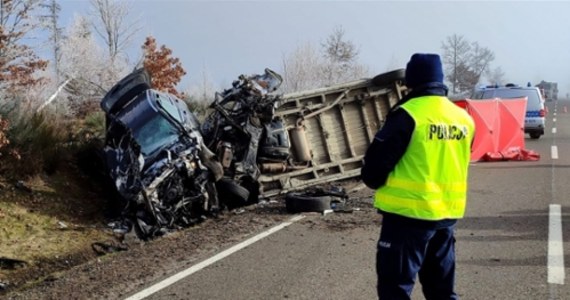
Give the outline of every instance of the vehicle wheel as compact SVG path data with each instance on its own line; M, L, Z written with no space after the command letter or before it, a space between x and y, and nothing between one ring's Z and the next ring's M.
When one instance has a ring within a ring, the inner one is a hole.
M310 196L302 193L294 192L287 193L285 198L287 211L292 213L301 212L322 212L331 209L332 196Z
M531 133L529 134L531 138L532 139L539 139L541 135L540 133Z
M380 74L372 78L371 82L375 85L378 86L383 86L391 83L397 81L404 81L405 77L405 69L399 69L397 70L396 70Z
M240 185L247 189L249 192L248 204L254 204L259 202L260 190L260 183L250 177L246 176L246 177L241 179Z
M250 193L247 189L241 186L233 180L228 178L223 178L216 182L216 186L218 193L220 202L225 204L230 209L237 207L246 205Z
M117 111L125 105L126 103L139 94L144 91L151 88L151 78L147 71L143 68L136 70L122 79L109 90L102 100L101 103L101 107L106 113L111 114Z

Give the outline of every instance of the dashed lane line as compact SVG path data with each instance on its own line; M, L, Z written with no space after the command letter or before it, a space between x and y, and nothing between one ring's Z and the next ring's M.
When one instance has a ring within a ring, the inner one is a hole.
M561 206L557 204L551 204L549 207L549 222L548 245L548 257L547 262L548 276L548 283L553 284L564 284L565 276L563 247L562 230L561 210Z
M551 146L551 158L554 159L558 159L558 149L556 145L552 145L554 146Z

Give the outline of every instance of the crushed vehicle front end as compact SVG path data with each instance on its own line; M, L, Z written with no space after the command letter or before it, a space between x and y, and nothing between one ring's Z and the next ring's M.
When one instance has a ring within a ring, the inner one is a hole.
M261 187L258 179L264 171L261 162L284 165L289 157L289 138L283 135L281 139L274 139L268 133L273 131L284 130L283 121L274 117L274 113L280 102L280 96L272 93L281 85L282 79L280 75L269 69L265 69L264 74L248 76L242 75L237 80L233 82L232 87L216 94L215 100L211 105L211 112L202 124L201 129L207 147L216 153L218 159L223 167L225 180L238 184L228 190L235 191L224 196L235 199L232 203L236 206L245 205L257 202L261 192ZM220 189L221 194L229 189ZM245 189L243 193L237 191L241 188Z
M128 84L124 89L112 89L102 102L102 107L106 113L107 121L107 133L104 151L109 174L114 183L120 199L124 202L123 217L116 227L127 231L133 225L139 237L146 238L161 235L171 230L192 225L200 221L208 214L215 214L219 206L214 181L221 176L221 166L212 158L213 154L204 145L197 120L183 101L171 95L151 89L149 83L147 88L142 88L136 93L130 93ZM111 99L125 97L130 99Z

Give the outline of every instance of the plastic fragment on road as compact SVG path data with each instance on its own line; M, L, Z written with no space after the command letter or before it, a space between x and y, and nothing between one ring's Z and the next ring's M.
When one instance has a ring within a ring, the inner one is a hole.
M536 161L540 160L540 154L532 150L528 150L517 147L512 147L505 151L495 152L490 152L485 154L481 159L481 161Z

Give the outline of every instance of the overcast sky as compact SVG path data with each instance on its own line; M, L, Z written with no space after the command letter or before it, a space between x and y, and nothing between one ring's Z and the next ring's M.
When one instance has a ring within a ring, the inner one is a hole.
M360 63L367 65L374 74L404 67L413 52L442 53L441 44L450 35L457 34L490 49L496 55L491 67L501 67L508 81L523 85L530 81L534 85L542 80L558 82L560 91L564 96L570 89L570 1L305 1L243 1L135 0L131 16L140 17L142 29L130 53L136 53L147 35L153 35L159 44L164 44L173 50L173 55L180 58L187 73L183 83L190 85L201 80L202 70L206 69L212 82L219 86L226 87L241 74L261 73L265 67L280 70L284 56L306 42L311 42L318 46L339 25L344 29L346 38L358 46L360 51ZM88 1L61 0L63 25L68 24L75 12L85 14L88 10Z

